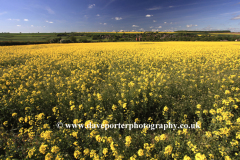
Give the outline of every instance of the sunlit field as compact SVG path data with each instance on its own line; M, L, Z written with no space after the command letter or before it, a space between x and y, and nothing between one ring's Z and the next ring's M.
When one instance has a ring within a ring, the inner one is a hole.
M231 160L240 159L239 149L240 133L240 42L124 42L122 43L101 43L55 44L0 47L0 132L0 159L68 159L95 160L99 159L154 160L169 159L180 160ZM101 124L148 124L165 124L169 123L176 124L199 124L200 129L165 129L158 128L154 130L148 128L120 129L116 128L102 129L82 128L68 129L64 127L59 129L56 125L59 121L65 124Z

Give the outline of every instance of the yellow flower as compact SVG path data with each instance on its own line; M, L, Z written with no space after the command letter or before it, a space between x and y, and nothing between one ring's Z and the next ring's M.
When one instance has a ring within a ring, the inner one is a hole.
M5 126L7 126L8 122L9 121L6 121L2 124Z
M85 156L88 155L89 155L90 151L87 147L83 152Z
M28 157L31 158L32 158L33 155L36 150L34 146L33 148L28 151Z
M102 99L102 98L101 94L97 93L97 97L100 102Z
M95 137L98 142L101 142L101 137L102 136L98 135Z
M108 137L107 142L111 144L113 141L112 137Z
M104 148L103 151L103 153L105 156L108 152L108 148Z
M167 112L169 109L166 105L163 110L165 111L163 112Z
M60 150L60 148L56 146L54 146L51 148L51 152L54 153L58 153Z
M20 123L24 121L24 118L22 117L20 117L19 120Z
M47 153L45 157L45 160L51 160L53 157L54 156L50 153Z
M163 134L160 136L160 140L163 141L167 138L165 134Z
M73 110L75 109L75 105L72 105L70 109Z
M13 117L17 116L17 113L13 113L12 116Z
M197 107L197 109L201 109L201 105L199 104L195 107Z
M232 159L228 156L225 156L224 159L226 160L230 160Z
M83 104L79 105L79 110L80 112L83 108L83 105L81 105Z
M172 152L173 147L170 145L168 145L165 149L164 155L167 156L171 154Z
M39 149L39 151L40 153L45 154L46 150L48 146L49 145L44 145L44 143L42 143Z
M117 106L113 104L112 109L114 112L117 108Z
M124 110L126 108L127 104L128 103L124 103L123 106Z
M195 160L207 160L206 156L204 154L198 153L195 155Z
M76 159L80 158L81 152L79 150L75 150L74 152L74 156Z
M154 138L156 142L159 142L160 140L159 136L155 136L155 138Z
M141 149L139 149L138 152L138 154L140 157L144 155L144 151Z
M44 133L44 131L40 134L41 138L42 138L46 139L44 140L51 139L51 137L52 131L45 131Z
M126 143L125 144L128 148L130 146L132 138L130 137L132 136L126 136L125 139Z
M230 94L231 92L229 90L225 90L225 94Z
M185 155L184 158L184 160L192 160L189 156Z
M214 155L213 154L209 154L209 158L212 159L214 159Z
M208 131L205 133L207 137L212 137L212 133L209 131Z
M72 132L72 136L76 138L77 140L78 138L78 131L76 132Z

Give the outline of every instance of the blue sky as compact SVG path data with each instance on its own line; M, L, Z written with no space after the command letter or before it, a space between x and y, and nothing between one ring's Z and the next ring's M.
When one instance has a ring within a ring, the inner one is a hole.
M0 32L22 33L45 32L90 32L135 31L165 31L188 30L230 30L233 32L240 32L240 0L197 0L142 0L0 0Z

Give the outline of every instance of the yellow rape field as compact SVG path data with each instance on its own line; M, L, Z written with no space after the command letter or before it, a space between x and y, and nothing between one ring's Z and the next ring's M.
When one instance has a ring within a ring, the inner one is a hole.
M1 60L0 58L0 159L7 159L79 159L83 160L94 159L122 159L126 160L145 159L153 160L162 159L204 160L211 159L240 159L239 151L240 131L240 73L240 43L236 42L124 42L120 43L92 43L70 44L58 44L15 46L0 46ZM86 126L90 124L102 124L106 126L112 124L148 124L146 128L121 129L117 128L66 128L64 124L82 124ZM195 128L180 128L172 129L154 128L154 124L171 124L179 125L184 124L195 124ZM57 123L64 126L57 128Z

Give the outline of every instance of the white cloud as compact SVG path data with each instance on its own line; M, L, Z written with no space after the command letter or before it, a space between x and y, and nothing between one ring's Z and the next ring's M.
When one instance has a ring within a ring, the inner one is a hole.
M181 27L180 25L179 27Z
M100 16L98 13L96 16Z
M153 26L150 26L150 28L153 28Z
M232 20L240 19L240 15L237 16L231 19Z
M164 22L165 25L167 22Z
M131 26L134 27L138 27L140 26L134 25Z
M154 7L153 8L149 8L146 10L159 10L163 7Z
M24 19L24 21L28 21L28 19Z
M1 12L0 15L6 14L8 12Z
M102 24L105 25L107 25L107 23Z
M50 22L48 23L52 23L54 22Z
M143 30L145 29L141 28L138 30L145 31Z
M7 20L19 21L21 20L19 19L9 19Z
M154 15L148 15L150 14L146 15L146 17L150 17Z
M17 25L19 27L22 25Z
M30 26L33 27L33 25Z
M153 22L156 22L156 20L153 20Z
M116 32L114 29L112 32Z
M199 25L194 25L197 26Z
M91 9L92 8L96 5L95 4L91 4L87 7Z
M115 17L115 20L121 20L123 18L119 17Z
M162 28L162 26L157 27L160 28Z
M173 8L175 6L169 6L169 8Z
M152 29L153 33L154 32L158 31L158 29Z
M47 10L49 14L55 14L55 13L51 8L47 6L45 9Z
M132 30L133 33L135 30Z
M43 27L45 27L44 25Z
M188 28L192 27L192 24L188 25L185 26Z
M172 22L169 23L172 24Z
M47 20L46 22L48 22Z

